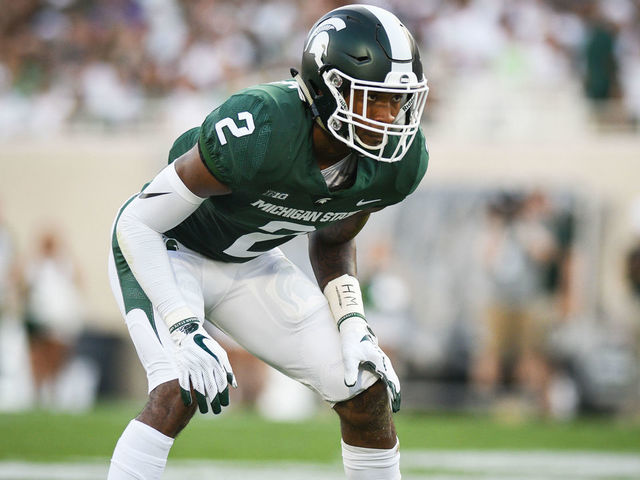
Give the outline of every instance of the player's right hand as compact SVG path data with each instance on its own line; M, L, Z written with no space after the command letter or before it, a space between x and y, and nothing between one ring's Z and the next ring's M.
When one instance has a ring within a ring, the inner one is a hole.
M362 318L355 316L344 320L339 327L341 339L344 368L344 382L346 386L350 387L356 384L360 367L369 370L381 378L387 387L390 401L393 412L399 411L401 402L400 383L389 358L378 345L378 340L366 321Z
M201 413L207 413L209 401L213 413L218 415L221 411L221 406L229 406L229 384L236 388L237 384L226 353L222 347L205 331L198 319L194 318L180 322L181 326L172 331L171 335L177 346L177 351L175 357L179 372L178 379L184 404L188 406L192 404L191 385L195 392L198 405Z

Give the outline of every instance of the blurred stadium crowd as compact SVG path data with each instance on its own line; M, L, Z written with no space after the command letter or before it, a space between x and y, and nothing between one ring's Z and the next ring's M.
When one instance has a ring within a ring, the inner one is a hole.
M370 319L402 377L407 408L484 408L503 401L505 408L568 419L580 411L639 412L638 355L640 324L640 202L635 216L636 243L624 255L625 279L633 303L614 328L587 279L597 276L603 213L574 191L503 189L487 186L451 188L434 184L426 191L418 191L403 204L363 238L363 257L368 260L361 270ZM249 84L286 78L289 67L298 66L304 38L313 21L327 11L350 2L327 0L232 1L226 0L10 0L0 10L0 140L52 136L68 131L94 129L108 133L160 128L164 134L196 125L228 94ZM638 135L640 124L640 0L391 0L375 3L394 11L416 35L431 88L425 120L432 132L444 126L465 136L539 136L563 122L563 130L594 124L598 132L613 130ZM89 312L83 311L79 278L61 232L44 231L22 264L15 263L15 246L0 217L0 330L0 408L17 408L1 394L15 388L12 359L3 354L22 341L30 350L30 403L65 408L91 405L108 371L94 363L106 362L95 337L87 336ZM277 377L265 378L264 370L231 343L226 344L241 384L236 399L249 406L261 402L309 411L286 401L299 396ZM305 247L289 253L294 259Z
M289 67L298 65L303 38L315 17L346 2L327 0L308 2L297 0L260 1L196 0L14 0L3 4L0 20L0 136L31 133L51 134L74 122L96 121L114 127L127 126L148 120L152 122L177 122L176 117L199 120L208 107L240 85L247 85L247 77L259 81L285 78ZM527 89L561 89L567 84L580 85L584 96L606 122L635 127L640 118L640 3L636 0L391 0L377 3L397 13L417 36L432 89L429 112L438 114L434 104L465 77L480 83L487 75L525 83ZM505 89L505 84L497 83L494 88Z

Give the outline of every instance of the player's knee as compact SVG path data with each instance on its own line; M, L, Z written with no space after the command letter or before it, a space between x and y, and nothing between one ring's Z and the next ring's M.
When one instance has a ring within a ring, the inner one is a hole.
M137 419L146 424L151 426L165 435L175 438L180 431L186 426L196 411L197 406L195 399L189 407L185 406L180 395L180 390L177 379L160 385L153 390L149 395L149 400L140 414Z
M383 382L379 381L368 389L350 400L338 403L333 407L340 417L343 439L349 443L349 438L353 441L352 445L361 445L372 442L376 444L370 446L376 446L378 441L395 445L396 436L387 390Z

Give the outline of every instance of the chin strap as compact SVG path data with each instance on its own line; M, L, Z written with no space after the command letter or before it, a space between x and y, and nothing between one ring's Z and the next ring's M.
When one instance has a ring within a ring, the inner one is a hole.
M321 120L320 115L312 95L304 81L301 77L299 72L295 68L291 68L290 72L293 78L298 84L302 93L308 104L312 112L313 117L316 122L323 130L328 131Z

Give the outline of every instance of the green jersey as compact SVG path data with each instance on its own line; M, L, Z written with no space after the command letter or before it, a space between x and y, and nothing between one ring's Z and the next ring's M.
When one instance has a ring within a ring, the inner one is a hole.
M170 151L169 162L173 161L197 143L205 165L218 180L230 187L232 194L207 198L193 214L166 234L206 257L229 262L244 262L299 235L320 229L369 208L385 207L399 202L416 189L427 168L428 153L422 131L418 132L411 147L401 161L390 163L381 162L362 156L358 157L354 183L350 187L330 192L322 175L313 152L312 134L313 118L306 104L301 100L296 82L292 80L252 87L235 94L210 114L201 126L187 131L178 138ZM396 143L392 140L386 148L394 148Z

